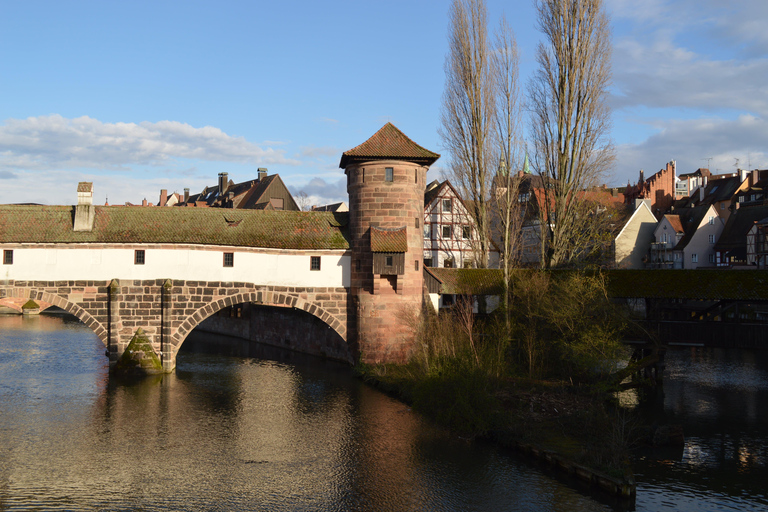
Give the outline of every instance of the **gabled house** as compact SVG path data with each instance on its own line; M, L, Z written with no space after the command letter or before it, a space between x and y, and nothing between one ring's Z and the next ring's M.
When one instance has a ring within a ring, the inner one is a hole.
M768 269L768 217L754 223L749 232L747 238L747 256L749 264L754 264L757 269L762 270Z
M651 245L654 240L654 232L658 222L650 209L649 200L639 200L634 211L618 233L613 242L614 264L617 268L630 269L641 269L645 267Z
M424 197L423 250L424 266L446 268L477 268L477 255L479 248L477 232L473 218L457 191L448 180L441 182L435 181L427 185ZM489 267L496 268L499 263L499 251L494 246L489 252Z
M760 204L753 204L735 209L726 222L721 236L715 246L715 260L718 267L743 268L754 268L757 261L755 243L760 241L756 239L759 231L755 226L768 216L768 206L764 206L761 200Z
M650 268L660 268L693 269L703 267L714 267L716 263L715 245L723 230L724 224L722 220L718 215L715 206L711 204L705 204L699 206L677 210L672 214L665 215L654 230L654 242L651 247Z
M189 195L189 189L185 189L184 196L177 201L168 201L163 204L169 206L213 207L222 208L269 210L281 210L300 211L300 209L280 177L276 174L269 176L266 168L258 168L258 178L236 184L228 178L228 173L219 173L217 185L211 186L206 186L199 194ZM163 199L161 192L161 204Z

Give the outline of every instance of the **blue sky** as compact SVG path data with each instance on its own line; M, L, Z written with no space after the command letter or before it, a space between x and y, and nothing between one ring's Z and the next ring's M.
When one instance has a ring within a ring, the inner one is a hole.
M78 181L94 181L96 204L157 201L160 189L197 192L225 171L236 182L254 178L259 166L279 174L294 193L304 190L316 204L346 200L344 173L337 167L342 152L363 142L389 120L419 144L443 155L427 176L438 180L449 157L441 147L438 132L448 28L448 1L331 2L146 2L0 1L0 185L0 203L73 204ZM732 172L738 167L768 168L768 30L768 1L751 0L605 0L613 24L613 137L617 150L617 165L606 181L611 186L635 182L640 168L648 176L676 159L679 174L709 165L714 172ZM531 2L488 0L489 24L493 28L504 13L516 33L520 50L523 87L534 69L534 52L539 39Z

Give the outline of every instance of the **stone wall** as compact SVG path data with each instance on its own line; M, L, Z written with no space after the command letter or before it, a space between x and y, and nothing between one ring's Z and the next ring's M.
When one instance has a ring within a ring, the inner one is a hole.
M317 318L332 329L343 340L354 340L354 326L350 326L348 320L356 318L346 288L309 288L265 286L247 283L206 282L156 279L125 281L5 281L0 284L0 298L12 297L44 301L72 313L92 329L108 348L111 363L117 362L139 327L162 356L165 371L171 371L175 366L175 357L187 334L208 317L225 308L244 303L253 303L303 311ZM356 358L356 347L351 351Z

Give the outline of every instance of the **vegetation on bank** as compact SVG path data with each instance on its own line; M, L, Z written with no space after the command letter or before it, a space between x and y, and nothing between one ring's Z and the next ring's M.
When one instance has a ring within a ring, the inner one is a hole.
M598 273L527 271L512 274L509 303L497 309L494 314L481 320L474 317L470 300L459 299L450 313L426 313L421 320L403 313L417 335L417 346L410 361L403 365L360 366L360 374L411 403L415 410L466 436L491 435L502 440L533 444L557 452L578 462L613 473L622 472L626 459L629 421L611 403L615 382L616 361L629 358L620 340L626 324L624 315L608 298L603 277Z

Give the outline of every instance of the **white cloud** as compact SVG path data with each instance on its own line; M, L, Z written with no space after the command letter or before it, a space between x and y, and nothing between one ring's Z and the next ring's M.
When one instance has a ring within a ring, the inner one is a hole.
M617 31L613 59L614 83L615 135L619 140L615 185L636 181L640 168L649 176L671 160L676 160L678 173L690 172L700 167L710 167L713 172L734 172L737 158L741 168L768 167L765 144L768 139L768 67L768 36L761 26L768 17L768 3L763 0L745 0L725 3L720 0L609 0L609 5Z
M167 165L170 160L183 159L239 163L297 165L297 161L285 157L284 151L260 147L241 137L233 137L217 128L208 126L199 128L175 121L128 123L105 123L86 116L70 119L55 114L24 119L10 119L0 126L0 169L13 170L95 169L104 170L125 170L137 165Z
M311 146L304 146L300 147L299 152L300 157L316 158L325 157L340 157L342 152L334 147L319 147L309 145Z
M306 193L312 204L316 206L335 203L343 201L348 203L348 197L346 189L346 176L335 182L328 182L321 178L313 178L306 184L302 186L294 186L290 187L291 191L294 196L302 191Z
M736 158L740 168L768 168L768 154L763 142L768 139L768 120L745 114L734 120L725 120L717 118L708 118L689 120L667 120L665 128L638 144L625 144L617 148L619 166L617 174L621 180L616 184L623 184L629 179L635 184L639 169L644 169L646 177L654 173L664 166L666 162L676 159L678 174L691 172L700 167L709 167L712 172L719 173L735 172Z

